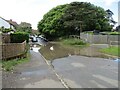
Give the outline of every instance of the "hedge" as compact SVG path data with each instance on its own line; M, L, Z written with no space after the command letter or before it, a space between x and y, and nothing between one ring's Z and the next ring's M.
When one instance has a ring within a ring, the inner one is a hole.
M28 43L29 41L29 34L24 32L15 32L17 33L10 34L11 43L20 43L26 40Z

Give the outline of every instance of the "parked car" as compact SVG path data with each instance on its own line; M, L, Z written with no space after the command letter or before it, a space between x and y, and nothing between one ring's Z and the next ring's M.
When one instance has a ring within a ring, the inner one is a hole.
M32 42L37 42L38 41L36 37L33 37L32 40Z
M39 36L38 37L47 42L49 41L44 37L41 35Z

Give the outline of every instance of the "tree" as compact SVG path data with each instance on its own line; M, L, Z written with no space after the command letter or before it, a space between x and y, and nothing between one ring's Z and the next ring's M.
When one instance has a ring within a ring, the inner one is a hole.
M110 24L112 24L113 28L117 22L115 21L114 20L112 16L115 14L109 9L107 11L106 9L107 15L107 19L108 19Z
M106 17L107 14L103 8L99 7L96 6L90 3L84 2L71 2L73 3L62 5L60 5L52 9L47 13L45 14L43 18L38 24L38 28L39 32L43 34L48 38L55 38L64 36L68 36L72 34L79 34L80 30L83 31L91 31L97 29L100 31L110 30L110 25L107 18Z
M18 27L17 30L18 31L20 31L30 33L32 32L32 28L30 23L22 22L21 22Z

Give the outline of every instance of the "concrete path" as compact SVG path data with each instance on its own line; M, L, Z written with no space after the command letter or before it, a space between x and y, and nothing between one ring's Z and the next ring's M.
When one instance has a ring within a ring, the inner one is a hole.
M66 83L67 81L67 85L72 88L118 88L118 63L113 61L114 60L111 60L100 58L87 57L81 56L69 56L69 57L57 59L52 62L52 66L53 65L56 72L60 74L59 75L63 78Z
M4 78L3 79L3 88L65 88L61 83L57 77L51 69L45 62L41 56L39 52L30 51L31 55L31 59L30 62L26 63L27 64L22 64L16 67L15 71L12 73L8 73L4 72L3 74Z

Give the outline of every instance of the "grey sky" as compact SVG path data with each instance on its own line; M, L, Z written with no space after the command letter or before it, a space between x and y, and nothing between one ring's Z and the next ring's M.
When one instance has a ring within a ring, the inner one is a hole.
M102 1L96 0L0 0L0 16L6 19L12 19L18 23L22 22L24 21L32 24L33 29L37 29L37 25L38 23L42 18L44 14L48 12L48 11L54 7L56 7L58 5L69 3L75 1L82 1L86 2L84 1L90 2L98 6L100 6L104 8L105 10L109 8L110 9L114 12L114 18L117 22L118 20L118 11L117 2L120 0L100 0ZM114 4L114 8L113 6Z

